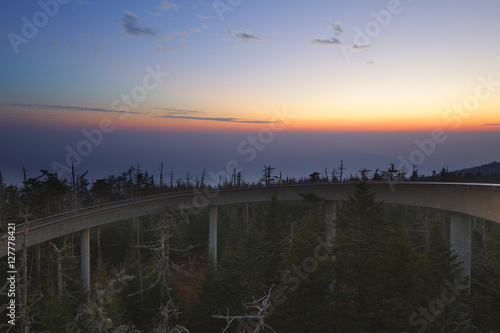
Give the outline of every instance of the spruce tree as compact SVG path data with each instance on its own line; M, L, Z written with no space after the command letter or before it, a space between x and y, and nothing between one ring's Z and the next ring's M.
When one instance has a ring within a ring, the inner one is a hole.
M285 267L282 271L281 281L277 286L277 292L273 300L275 306L273 315L269 317L268 323L277 331L290 332L328 332L332 324L331 309L331 292L330 287L333 281L333 265L332 258L322 246L323 233L318 232L317 227L318 221L311 218L311 215L303 211L301 220L294 224L293 233L285 253Z
M371 192L367 181L364 180L357 184L354 194L349 194L343 204L337 224L337 236L335 241L336 249L336 273L338 278L352 293L361 308L367 305L371 276L378 266L378 253L383 249L385 240L389 234L388 222L385 218L385 211L380 203L375 202L375 194Z

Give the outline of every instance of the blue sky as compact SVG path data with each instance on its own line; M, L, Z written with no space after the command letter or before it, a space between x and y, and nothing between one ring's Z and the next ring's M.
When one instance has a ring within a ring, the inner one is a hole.
M18 170L27 165L33 170L51 168L52 162L64 160L68 147L76 147L85 137L81 132L98 128L102 119L111 119L115 128L78 166L98 174L122 171L99 166L110 159L123 162L123 169L144 160L145 167L154 168L163 161L161 146L180 174L185 168L196 172L205 168L224 169L227 161L245 158L237 149L250 135L256 135L279 123L274 110L285 110L293 116L251 163L245 162L249 175L258 174L262 163L279 165L294 174L337 166L342 156L351 156L353 172L373 163L382 168L412 155L425 172L450 164L453 169L499 159L495 145L500 119L500 68L498 61L500 46L498 41L500 2L491 0L477 2L461 0L414 1L247 1L123 1L63 0L22 1L6 0L0 6L0 50L3 60L0 64L0 139L10 144L0 149L3 157L0 170L11 179L18 179ZM435 129L442 129L449 138L423 159L412 153L417 148L415 141L431 137ZM125 117L120 117L125 105L121 96L145 93ZM327 142L327 136L342 141L341 147ZM151 70L163 73L158 82L151 77ZM146 156L143 151L148 144L157 147ZM216 157L205 156L209 142ZM362 137L367 144L357 145L353 137ZM128 142L126 133L133 133L136 144ZM47 143L34 152L32 143ZM177 149L166 142L175 138ZM144 81L148 85L155 88L144 90ZM300 138L304 144L291 145Z

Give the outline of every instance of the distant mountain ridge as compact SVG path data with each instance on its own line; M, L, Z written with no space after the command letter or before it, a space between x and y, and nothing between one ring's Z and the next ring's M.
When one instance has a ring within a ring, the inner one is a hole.
M461 173L463 175L470 173L475 174L479 172L480 173L484 175L491 174L500 173L500 162L495 161L490 163L479 166L464 169L453 171L453 173L457 174Z

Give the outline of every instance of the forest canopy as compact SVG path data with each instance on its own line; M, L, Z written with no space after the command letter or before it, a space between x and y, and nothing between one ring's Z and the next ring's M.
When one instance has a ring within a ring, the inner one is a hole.
M500 230L499 225L471 216L473 265L470 290L459 277L460 263L450 248L450 216L447 212L427 208L396 206L377 202L369 182L389 180L462 181L497 181L498 174L451 173L444 169L427 177L419 175L417 169L410 175L390 167L386 170L370 172L364 169L356 176L344 176L342 166L337 170L313 173L298 180L285 177L270 166L265 166L260 183L248 184L241 173L236 171L216 184L208 184L204 172L199 176L186 175L177 179L161 172L159 179L135 166L120 175L89 181L87 173L73 175L69 180L43 169L38 177L25 176L22 186L6 185L0 176L0 224L5 235L7 223L21 224L26 221L92 206L154 194L196 190L218 186L258 186L296 182L356 181L356 190L338 203L334 237L330 242L325 232L325 201L313 195L304 196L303 201L236 204L218 207L218 254L216 263L210 255L208 245L208 208L179 211L164 210L152 215L114 223L91 229L91 291L83 296L80 278L80 234L72 234L28 248L17 255L17 281L16 304L19 316L15 327L3 322L2 330L42 332L252 332L391 332L413 331L481 332L498 330L500 309ZM8 285L1 289L4 317L8 312ZM0 275L7 281L7 261L1 260Z

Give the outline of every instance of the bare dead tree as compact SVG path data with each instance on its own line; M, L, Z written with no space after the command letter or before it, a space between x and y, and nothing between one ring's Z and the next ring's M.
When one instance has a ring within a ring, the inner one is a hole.
M343 160L341 160L340 167L340 174L339 179L342 183L343 179L343 173L345 169L344 165Z
M201 182L200 187L203 188L204 188L205 182L206 173L206 169L204 169L201 177Z
M36 313L32 314L32 310L36 310L35 304L44 297L39 293L33 293L28 305L28 289L30 277L28 277L27 252L28 219L32 214L28 212L28 207L26 207L25 212L19 215L24 218L23 239L24 242L23 247L22 259L20 263L21 266L22 276L17 275L17 283L20 287L19 299L19 303L21 306L20 312L21 312L20 320L21 324L21 332L28 333L33 322L33 318L36 317Z
M332 181L335 181L336 179L336 168L333 168L332 173Z
M140 304L143 305L144 303L144 299L142 291L143 289L143 277L142 272L141 257L141 253L140 248L141 250L140 237L140 221L138 217L134 217L134 223L136 227L137 247L138 268L139 279L140 297Z
M175 326L175 321L181 313L178 306L174 302L173 298L170 298L164 306L160 307L157 316L157 321L153 333L173 332L178 331L182 332L181 327L179 326Z
M271 295L274 285L272 285L264 296L259 299L254 299L250 302L244 303L243 305L245 309L245 314L240 316L229 316L229 310L227 310L226 315L215 314L211 317L218 319L224 319L228 322L222 333L226 333L234 322L239 322L240 328L244 325L242 332L251 332L246 330L250 327L252 333L260 333L266 328L276 333L269 325L265 324L265 319L269 314L272 306Z
M63 247L59 249L52 241L49 241L49 244L54 248L57 262L57 278L58 284L57 282L58 288L58 302L61 302L63 292L65 285L65 278L63 266L63 262L66 260L75 257L69 256L64 256L65 252L73 246L66 244L67 239L65 236L64 240Z
M76 320L78 322L86 328L87 332L94 333L107 332L111 331L116 332L118 328L123 332L139 332L134 326L130 327L120 326L116 328L106 312L105 309L106 304L113 304L113 296L118 292L115 290L120 290L121 285L125 285L135 277L123 274L123 271L117 275L115 279L102 283L96 283L86 302L84 303L77 309Z
M159 184L160 190L163 186L163 166L164 166L163 162L161 163L160 164L160 177L159 182L160 182Z
M131 297L143 293L159 285L161 296L161 300L159 312L160 316L157 323L159 327L172 327L174 320L178 318L179 311L178 307L174 304L174 300L171 294L171 289L168 284L168 278L172 270L179 270L182 268L170 260L170 251L188 251L195 246L191 246L186 249L178 249L171 247L170 240L172 237L172 229L182 222L178 222L166 209L159 215L157 228L147 230L160 236L156 240L147 244L143 245L138 244L138 248L146 249L154 253L157 259L156 266L147 275L143 277L144 280L156 275L155 281L144 287L141 285L140 290L126 296ZM141 265L142 258L138 257L138 264Z
M473 217L473 224L475 232L479 233L481 237L481 242L482 252L480 257L478 260L474 259L473 262L481 263L482 264L480 268L483 271L487 271L490 264L490 252L489 245L490 241L487 236L486 221L482 220L481 222L477 221L476 217Z
M266 183L264 184L268 185L272 182L271 181L272 176L271 175L272 171L276 168L272 168L269 164L269 166L264 165L263 175L263 179L262 180Z

